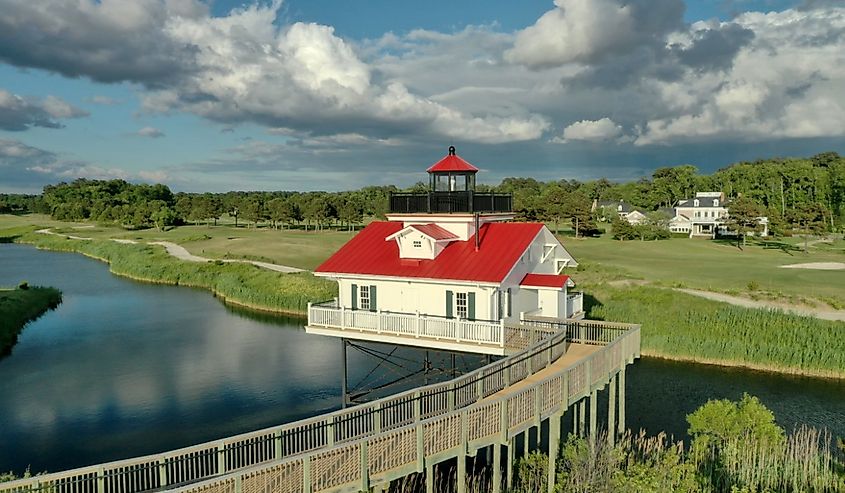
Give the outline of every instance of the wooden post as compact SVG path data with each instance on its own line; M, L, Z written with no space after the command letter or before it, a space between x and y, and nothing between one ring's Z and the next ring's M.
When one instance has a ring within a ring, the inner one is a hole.
M347 386L348 384L347 365L347 341L345 338L341 338L342 352L342 365L343 369L342 372L342 408L347 408L347 403L348 390Z
M369 491L370 485L369 476L368 453L368 442L365 440L361 442L359 447L360 461L360 474L361 480L360 485L361 491Z
M462 453L457 456L457 462L456 489L457 493L466 493L466 457L462 450Z
M507 446L506 467L506 472L507 490L510 491L513 487L513 463L515 460L515 446L516 444L515 437L512 437L508 442Z
M586 409L586 396L579 401L578 424L579 431L578 436L583 437L586 433L585 434L586 429L585 425Z
M576 436L580 436L580 432L578 424L579 424L579 406L577 402L572 406L572 416L573 420L572 429L572 433Z
M553 493L554 491L556 476L556 462L560 439L560 425L561 415L556 413L549 418L549 445L548 456L549 460L548 469L548 493Z
M618 432L620 436L625 433L626 428L625 419L625 366L623 365L618 377L619 390L618 417Z
M425 482L426 493L434 493L435 471L435 464L431 463L427 463L425 468L426 472Z
M312 485L311 468L311 457L307 454L303 459L303 493L312 493L313 489Z
M500 493L502 484L501 455L501 451L502 445L499 443L493 443L493 479L492 477L493 484L493 493Z
M527 457L529 453L530 443L530 435L531 427L528 427L523 433L523 458Z
M590 422L590 435L589 439L591 444L595 444L595 438L597 431L597 390L593 390L590 395L590 416L589 420Z
M608 424L607 428L608 432L608 442L611 447L615 446L616 430L615 420L616 414L616 394L617 376L615 373L611 378L609 382L608 414Z

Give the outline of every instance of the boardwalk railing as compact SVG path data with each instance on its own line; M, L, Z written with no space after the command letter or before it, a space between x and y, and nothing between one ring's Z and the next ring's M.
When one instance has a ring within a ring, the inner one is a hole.
M505 328L504 321L469 320L431 316L418 314L410 314L381 311L356 310L340 307L333 301L316 304L310 304L308 308L308 325L342 330L349 330L418 338L425 338L482 344L504 347L505 341Z
M523 327L525 337L538 339L526 350L446 382L422 387L373 402L283 425L163 453L0 483L0 492L123 493L168 489L198 492L232 493L247 492L308 492L368 489L373 482L398 478L476 447L505 441L590 393L639 355L640 339L639 325L586 321L564 321L538 320L538 329ZM498 397L494 394L539 372L564 355L571 341L607 346L512 395Z

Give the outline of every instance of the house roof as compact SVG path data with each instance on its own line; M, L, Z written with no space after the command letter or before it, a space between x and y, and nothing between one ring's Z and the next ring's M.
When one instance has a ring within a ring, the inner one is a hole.
M419 225L411 225L410 227L435 240L446 240L457 239L458 236L446 229L434 223Z
M450 154L431 166L426 170L428 173L437 172L478 172L479 169L458 156L454 154Z
M475 236L466 241L454 241L448 244L435 259L408 260L400 258L398 245L384 239L405 228L401 222L377 221L368 225L314 271L319 274L340 274L433 279L497 283L502 282L543 227L541 223L488 223L480 226L480 249L475 251Z
M570 277L567 275L541 274L534 274L528 273L520 282L520 286L528 287L551 288L556 288L561 289L569 283L574 286L574 282L570 281Z
M695 198L678 200L679 201L676 207L695 208L696 207L700 208L723 207L727 207L728 200L721 200L721 196L696 196ZM699 205L695 206L695 200L698 200Z
M428 223L430 224L414 225L410 225L402 228L395 233L386 237L385 240L392 240L401 235L412 230L419 232L431 239L437 241L455 240L459 238L458 236L444 228L434 223Z

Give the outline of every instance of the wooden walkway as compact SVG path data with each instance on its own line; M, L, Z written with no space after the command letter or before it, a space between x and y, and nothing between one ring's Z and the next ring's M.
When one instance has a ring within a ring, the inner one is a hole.
M594 353L604 349L604 346L575 343L571 343L568 347L566 353L551 364L538 372L534 373L520 381L507 387L496 393L483 399L486 400L492 400L515 395L520 393L527 389L538 385L545 380L554 375L562 373L563 370L586 358Z

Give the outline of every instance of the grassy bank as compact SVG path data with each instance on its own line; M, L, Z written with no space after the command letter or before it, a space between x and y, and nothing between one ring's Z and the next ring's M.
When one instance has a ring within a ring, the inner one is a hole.
M642 324L642 354L666 358L816 376L845 378L845 324L765 310L736 307L661 288L642 286L630 288L597 288L594 293L597 304L590 309L588 318L625 321Z
M845 307L844 271L831 271L796 269L783 269L782 265L816 262L845 262L845 243L841 240L811 245L809 253L767 248L750 242L743 250L731 242L684 238L659 241L617 241L606 235L600 238L578 239L562 237L562 242L578 261L588 267L572 274L581 287L591 281L592 271L591 266L597 266L610 275L600 281L628 278L646 281L651 284L684 287L754 298L778 300L790 303L826 304L832 307Z
M29 232L22 234L16 241L32 244L39 248L58 251L76 252L109 263L111 272L131 279L156 283L206 288L226 302L254 309L280 313L305 314L308 302L329 299L336 295L335 283L314 277L311 273L284 274L241 263L198 263L181 261L168 255L163 247L141 244L124 244L106 240L78 240Z
M56 307L61 301L61 292L55 288L47 287L29 287L24 284L14 289L0 289L0 355L8 353L16 342L19 334L28 322L37 318L48 310Z

